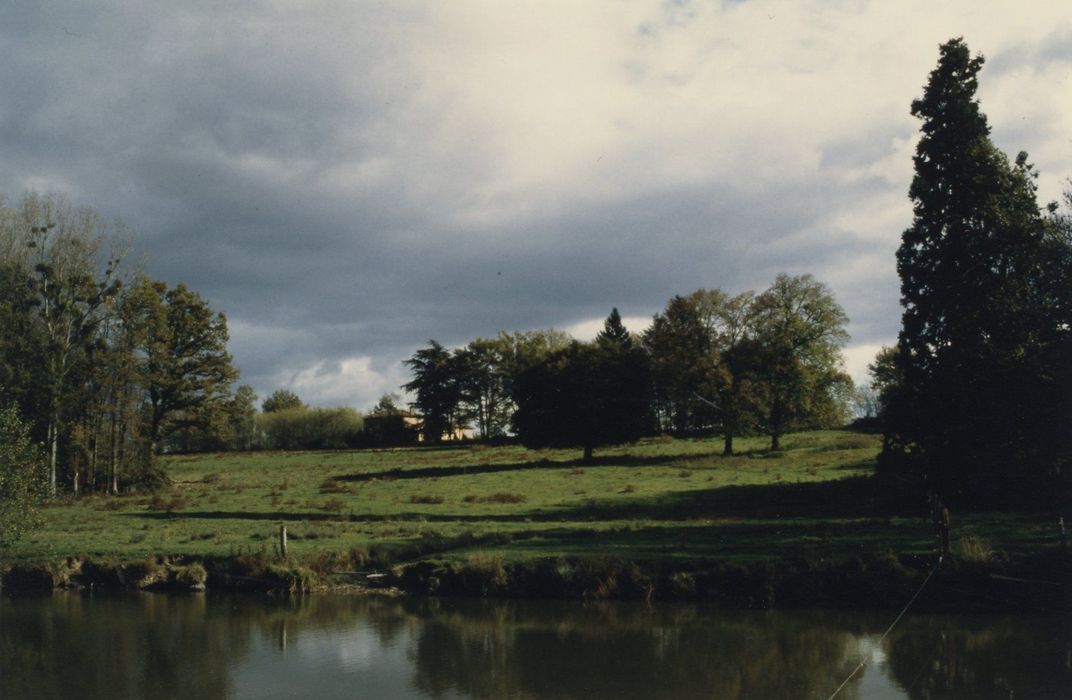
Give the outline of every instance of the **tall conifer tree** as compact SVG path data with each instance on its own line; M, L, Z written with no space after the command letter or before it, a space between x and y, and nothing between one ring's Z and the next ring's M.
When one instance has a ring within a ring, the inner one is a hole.
M914 205L913 225L904 232L897 258L904 312L897 356L902 365L904 384L889 412L884 465L948 497L994 495L1016 485L1039 485L1055 464L1043 458L1047 432L1054 439L1056 387L1039 363L1052 354L1046 347L1069 329L1055 314L1054 286L1046 282L1054 273L1047 231L1035 198L1035 175L1022 152L1013 164L989 141L990 128L975 95L984 58L972 55L959 37L941 45L939 63L911 110L923 123L914 161L915 175L909 193Z

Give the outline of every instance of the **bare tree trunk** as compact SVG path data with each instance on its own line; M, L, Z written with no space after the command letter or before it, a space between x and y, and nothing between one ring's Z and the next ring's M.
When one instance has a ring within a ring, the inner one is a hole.
M116 459L113 474L113 482L112 487L114 495L119 493L118 484L118 475L121 468L125 465L126 459L127 425L125 419L121 419L118 441L118 458Z
M57 463L58 441L58 427L56 424L56 415L50 417L47 440L49 445L49 490L51 498L57 496Z
M91 447L89 469L89 473L87 476L86 485L91 491L96 489L97 478L100 432L103 419L103 407L95 412L93 419L93 428L91 440Z
M114 412L112 414L109 435L110 473L108 491L114 495L118 494L117 482L118 470L117 455L116 416Z

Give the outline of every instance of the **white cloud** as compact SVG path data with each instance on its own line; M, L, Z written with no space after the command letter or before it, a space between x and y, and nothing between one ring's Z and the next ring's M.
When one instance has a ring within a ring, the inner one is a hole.
M843 351L847 371L857 385L869 384L870 379L868 372L868 365L873 362L878 352L885 345L893 345L897 339L892 338L885 344L863 344L846 347Z
M821 172L823 148L855 133L887 134L893 150L849 172L847 176L878 178L905 191L912 163L908 158L917 124L907 111L934 62L938 43L963 32L976 51L999 52L1014 40L1031 42L1069 21L1060 3L1042 4L1031 14L978 3L830 3L825 1L795 4L752 2L723 6L707 4L675 9L662 5L603 3L547 3L524 7L494 2L445 3L411 32L410 70L416 83L397 128L414 138L397 139L402 160L427 166L408 169L410 181L423 196L455 198L454 221L489 226L583 203L609 204L639 192L722 181L747 190L761 190L774 182L846 175ZM1015 76L1020 100L1046 99L1029 113L1048 122L1070 113L1067 93L1055 88L1069 79L1050 70L1025 83Z
M603 328L606 317L602 317L575 322L565 326L563 330L574 338L584 341L594 340L597 335ZM629 332L635 334L644 332L652 323L652 318L645 316L622 316L622 323Z
M321 360L308 365L295 368L283 367L274 376L276 388L286 388L294 392L308 404L316 406L352 406L363 410L375 404L378 398L385 393L398 393L400 384L404 381L401 371L379 371L374 368L372 358L364 356L347 358L332 362Z

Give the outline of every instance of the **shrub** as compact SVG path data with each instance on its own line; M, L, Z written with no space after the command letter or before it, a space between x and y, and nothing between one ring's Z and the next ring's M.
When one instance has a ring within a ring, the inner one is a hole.
M359 445L363 436L363 419L357 411L349 407L326 408L309 408L301 406L258 415L259 426L266 436L267 446L271 449L337 449Z
M323 577L333 573L346 570L352 566L352 558L349 552L329 551L321 551L303 558L301 562L303 566L314 572L319 576Z
M319 490L321 494L334 493L350 493L353 491L346 485L341 483L334 478L330 477L324 480L320 485Z
M143 561L132 563L122 567L122 574L127 585L140 589L166 582L168 578L168 568L165 562L153 556Z
M44 495L45 481L45 464L40 450L31 440L28 425L23 422L16 409L11 407L0 410L0 548L14 543L21 535L41 524L38 509Z
M184 509L186 505L185 499L179 496L173 496L169 501L158 495L154 495L147 506L150 510L171 512L171 511Z
M960 561L979 564L992 562L1000 557L987 540L976 536L964 536L953 545L953 553Z
M502 554L477 553L469 555L460 566L458 571L464 581L466 589L472 591L479 590L483 596L502 588L507 584L508 578Z
M207 580L207 572L201 563L195 563L184 566L172 566L172 572L174 581L181 586L191 589L203 589Z

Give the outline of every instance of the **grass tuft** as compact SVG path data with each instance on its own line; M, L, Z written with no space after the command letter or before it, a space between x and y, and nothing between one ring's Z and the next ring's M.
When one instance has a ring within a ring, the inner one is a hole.
M413 504L433 504L435 505L444 503L444 497L440 495L415 494L410 496L409 502Z

